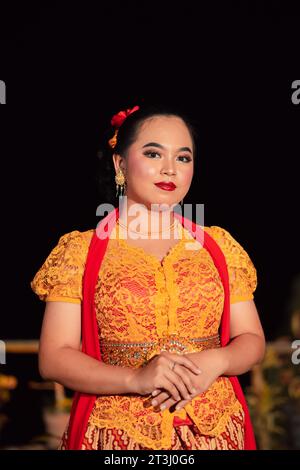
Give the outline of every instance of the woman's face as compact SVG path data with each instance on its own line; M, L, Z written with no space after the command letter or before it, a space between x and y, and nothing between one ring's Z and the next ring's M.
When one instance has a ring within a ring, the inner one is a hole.
M130 147L126 159L120 159L120 166L125 175L127 183L126 196L133 202L144 205L151 210L151 204L166 204L173 207L183 199L189 190L193 176L194 162L192 139L188 129L183 121L177 117L156 116L144 122L139 132L136 140ZM154 184L160 182L173 182L177 187L172 191L167 191Z

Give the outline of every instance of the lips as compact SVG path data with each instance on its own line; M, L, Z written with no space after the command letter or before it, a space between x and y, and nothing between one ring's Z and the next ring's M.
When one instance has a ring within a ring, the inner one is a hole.
M173 183L172 182L168 183L164 182L158 182L160 183L155 183L155 185L162 189L170 191L172 191L176 189L176 185Z

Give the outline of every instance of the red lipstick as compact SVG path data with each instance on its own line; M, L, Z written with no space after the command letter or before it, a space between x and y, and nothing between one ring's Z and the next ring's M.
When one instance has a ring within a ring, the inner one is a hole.
M155 183L155 185L164 190L171 191L175 190L176 189L176 185L174 183L170 182L169 183L165 182L157 182L159 183Z

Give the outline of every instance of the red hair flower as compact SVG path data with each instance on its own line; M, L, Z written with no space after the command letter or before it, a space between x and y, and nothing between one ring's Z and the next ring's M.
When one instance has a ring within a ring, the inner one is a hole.
M139 106L135 106L131 109L129 109L122 111L121 111L114 115L111 120L111 125L116 128L119 128L127 117L128 116L139 109Z

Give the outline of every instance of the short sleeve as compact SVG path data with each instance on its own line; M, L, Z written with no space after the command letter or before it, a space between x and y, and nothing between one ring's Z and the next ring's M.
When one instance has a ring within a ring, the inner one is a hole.
M257 286L257 273L254 265L248 254L245 250L234 238L228 231L221 227L215 226L211 226L209 232L209 233L219 245L225 257L228 269L230 289L230 304L247 300L252 300L254 297L254 292Z
M81 303L82 299L82 282L85 265L88 249L88 244L84 232L72 231L61 236L57 244L50 253L41 267L35 275L30 284L31 288L38 296L43 301L62 301L76 303Z

